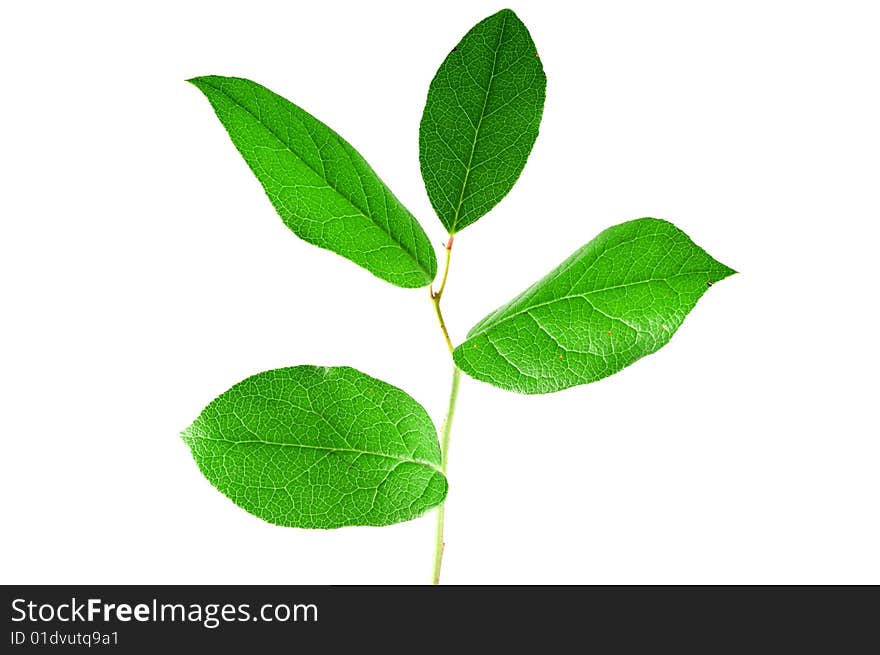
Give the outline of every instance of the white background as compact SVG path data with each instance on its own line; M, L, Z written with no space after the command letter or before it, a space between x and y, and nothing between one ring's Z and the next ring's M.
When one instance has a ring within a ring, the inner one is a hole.
M877 254L880 243L880 109L878 17L876 3L748 2L520 2L512 5L530 29L549 78L541 135L518 185L495 210L458 236L444 305L454 339L609 225L645 215L671 219L717 258L742 272L708 292L667 348L605 381L548 396L522 397L464 378L452 441L445 583L880 583ZM434 514L395 527L310 531L274 527L239 510L203 479L178 434L216 394L257 371L294 364L350 365L406 389L441 423L451 368L425 291L391 287L342 258L303 243L283 226L201 94L183 80L202 74L240 75L259 81L307 109L351 141L420 220L437 246L446 238L422 188L417 157L418 127L428 83L448 51L473 24L504 5L466 2L108 3L6 3L0 17L2 176L0 417L2 508L0 581L8 583L420 583L430 579Z

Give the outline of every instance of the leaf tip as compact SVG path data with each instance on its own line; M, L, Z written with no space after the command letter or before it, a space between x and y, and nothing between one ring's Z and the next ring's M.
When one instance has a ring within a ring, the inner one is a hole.
M709 282L707 286L712 286L716 282L718 282L731 276L739 274L740 272L720 262L717 262L719 266L719 271L716 279Z
M224 78L223 76L213 75L204 75L202 76L196 76L185 80L185 82L191 84L203 92L210 88L216 88L219 82L229 78Z
M194 86L200 91L207 96L209 95L211 89L211 85L208 81L211 76L197 76L190 78L186 79L185 82Z
M194 438L193 433L193 425L191 424L180 432L179 435L180 439L191 449Z

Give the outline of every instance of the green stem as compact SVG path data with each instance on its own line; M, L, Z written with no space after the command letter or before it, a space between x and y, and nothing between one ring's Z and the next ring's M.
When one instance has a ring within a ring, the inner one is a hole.
M447 470L449 445L452 426L460 382L460 370L453 364L453 376L447 413L441 429L441 470L445 475ZM439 584L440 573L445 545L444 536L445 505L439 505L437 516L433 576L432 580L434 585Z
M446 286L449 270L451 255L451 250L455 236L451 235L445 247L445 263L441 283L439 289L435 292L432 285L430 289L430 297L442 332L449 352L452 354L454 347L449 336L442 313L440 306L441 298Z
M447 471L449 443L459 386L460 378L460 371L453 363L453 370L452 383L447 413L441 429L441 472L445 475ZM440 300L445 289L448 276L453 236L451 234L445 248L445 263L441 283L436 293L431 286L430 297L446 344L451 356L454 350L440 307ZM432 581L434 585L439 584L439 580L445 543L444 534L445 504L441 504L438 509L437 516L433 574Z

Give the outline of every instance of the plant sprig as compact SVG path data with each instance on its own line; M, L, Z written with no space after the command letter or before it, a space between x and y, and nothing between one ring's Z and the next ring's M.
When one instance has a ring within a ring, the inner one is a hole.
M432 582L439 583L443 554L448 455L461 372L505 390L530 394L552 392L606 378L665 345L708 287L735 272L711 257L678 228L663 219L641 218L606 229L542 279L480 321L456 347L449 335L441 308L456 235L488 213L515 186L537 137L544 106L546 79L539 55L528 31L513 11L505 9L476 24L447 55L430 85L419 133L419 162L428 197L448 235L438 282L436 255L422 227L349 143L309 113L253 81L211 75L190 80L205 96L285 224L302 239L347 258L383 280L404 288L426 287L452 362L452 381L447 412L439 436L425 409L403 390L348 367L297 366L260 373L237 384L211 402L182 434L205 478L240 507L273 524L304 528L333 528L355 525L386 525L412 519L438 508Z

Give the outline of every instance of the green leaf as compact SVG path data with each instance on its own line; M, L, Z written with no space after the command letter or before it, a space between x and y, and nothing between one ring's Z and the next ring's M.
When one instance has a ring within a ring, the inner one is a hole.
M428 196L439 218L451 235L481 218L510 191L520 174L537 137L545 98L546 78L534 44L526 28L512 10L505 9L483 20L469 31L443 62L431 83L420 127L420 165Z
M606 378L665 345L709 286L735 273L700 249L687 235L669 222L652 218L641 218L606 229L559 266L516 298L481 320L454 351L455 364L471 376L507 390L531 394L552 392Z
M188 80L205 94L236 147L258 179L284 223L304 241L338 253L392 284L408 288L427 286L434 279L437 266L435 252L421 226L385 185L356 150L331 129L294 104L256 83L242 78L207 76Z
M306 528L334 528L352 525L386 525L412 519L444 501L448 482L440 470L441 459L435 428L425 410L402 390L348 367L299 366L266 371L246 379L212 401L182 434L203 474L215 487L243 509L273 524Z

